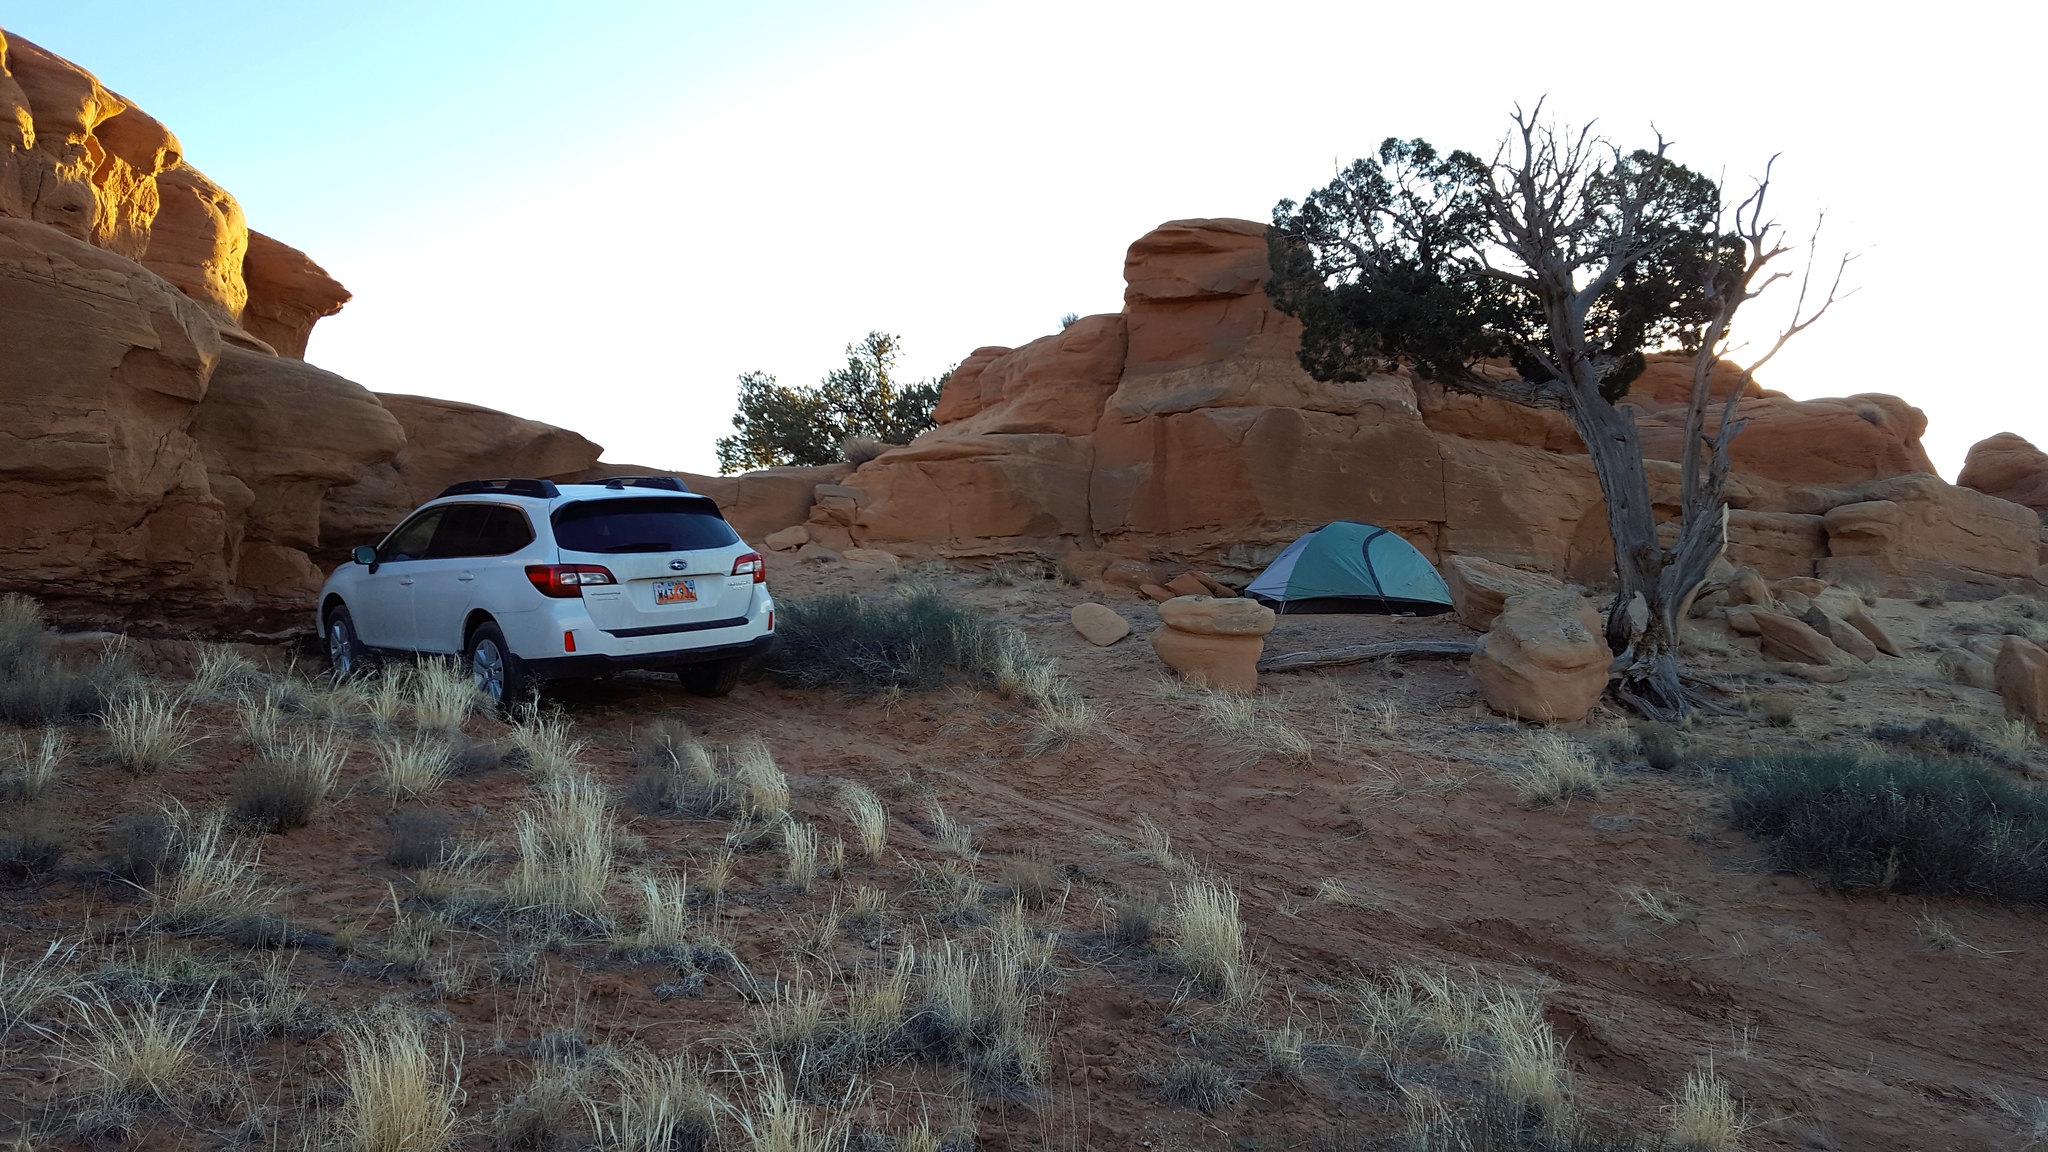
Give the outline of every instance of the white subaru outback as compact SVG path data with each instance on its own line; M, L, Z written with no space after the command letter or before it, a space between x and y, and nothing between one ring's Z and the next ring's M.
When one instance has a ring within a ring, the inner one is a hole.
M408 517L377 546L362 546L325 583L319 598L318 623L334 673L345 678L380 653L460 655L482 692L501 705L521 699L538 681L639 669L674 672L686 688L701 695L720 696L732 690L749 659L773 643L773 611L761 555L743 542L712 501L669 477L624 477L579 485L518 478L456 483Z

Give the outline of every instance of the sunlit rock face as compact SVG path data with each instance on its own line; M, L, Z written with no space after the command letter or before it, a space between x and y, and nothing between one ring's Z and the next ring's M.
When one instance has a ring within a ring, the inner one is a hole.
M42 597L57 615L88 621L198 626L229 635L304 624L319 584L322 532L338 519L362 540L380 537L420 494L423 484L391 485L395 461L421 480L526 467L571 474L595 463L597 448L571 433L468 406L379 395L302 360L313 324L343 307L350 294L303 252L249 229L239 202L187 160L174 133L80 66L0 32L0 410L0 589ZM363 496L354 510L335 491Z
M1317 382L1297 362L1300 326L1268 301L1265 226L1241 219L1172 220L1133 242L1125 258L1126 304L1119 314L1088 317L1020 348L979 347L948 380L931 432L862 466L820 496L807 526L813 540L957 556L1108 551L1127 556L1255 571L1300 533L1339 518L1389 526L1437 561L1461 554L1584 581L1599 581L1613 564L1604 506L1588 455L1564 415L1448 391L1401 371L1348 382ZM1708 384L1717 399L1743 386L1734 414L1746 424L1732 451L1728 558L1774 578L1834 571L1901 588L1920 578L1960 581L1993 590L2032 585L2038 524L2030 508L1961 491L1937 479L1920 443L1926 417L1897 397L1872 394L1800 402L1757 386L1723 363ZM1677 515L1686 402L1693 386L1691 358L1655 356L1630 392L1661 517ZM1834 509L1883 501L1893 507L1836 517Z

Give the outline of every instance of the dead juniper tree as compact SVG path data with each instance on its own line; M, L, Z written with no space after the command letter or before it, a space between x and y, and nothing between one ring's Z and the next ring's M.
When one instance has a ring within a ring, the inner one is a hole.
M1834 303L1845 260L1815 304L1811 243L1792 319L1717 402L1710 385L1714 367L1728 353L1737 310L1792 272L1771 268L1788 250L1781 229L1764 214L1770 168L1745 198L1730 206L1719 183L1666 158L1666 142L1627 152L1585 128L1570 131L1540 120L1540 106L1514 113L1514 126L1489 163L1465 151L1441 155L1425 141L1390 139L1302 202L1280 201L1269 236L1275 306L1304 321L1301 364L1319 380L1355 379L1404 366L1447 387L1567 414L1585 445L1602 491L1614 548L1619 592L1607 611L1606 637L1616 656L1612 692L1647 717L1677 718L1706 702L1679 667L1676 648L1681 617L1725 545L1727 449L1742 427L1735 405L1757 369ZM1685 427L1679 515L1669 547L1660 538L1634 409L1623 401L1651 351L1680 350L1694 353L1693 384Z

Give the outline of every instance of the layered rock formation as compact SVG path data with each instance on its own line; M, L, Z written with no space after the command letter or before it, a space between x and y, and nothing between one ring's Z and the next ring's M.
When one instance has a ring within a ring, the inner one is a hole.
M1020 348L977 348L948 380L932 431L821 489L806 526L810 537L834 548L858 543L951 556L1107 554L1255 571L1301 532L1338 518L1392 527L1437 562L1458 554L1590 582L1612 570L1603 504L1588 457L1564 416L1443 390L1403 373L1350 382L1316 382L1297 363L1299 325L1270 306L1263 225L1241 220L1186 220L1167 223L1130 246L1123 312L1089 317ZM1747 423L1733 450L1729 559L1773 577L1828 575L1901 588L1927 579L1997 589L2035 587L2041 525L2029 509L1939 481L1920 445L1925 416L1891 395L1799 401L1751 385L1735 411ZM1655 358L1631 392L1661 512L1675 516L1689 358ZM1739 377L1727 368L1715 380L1722 397Z
M322 540L373 541L430 488L481 473L577 474L595 464L598 449L574 434L468 406L407 397L382 397L302 360L312 324L339 309L350 295L304 253L248 229L236 199L188 163L170 130L76 66L21 39L0 34L0 400L7 414L0 440L0 589L39 596L60 616L108 621L166 621L233 634L303 624L321 579Z

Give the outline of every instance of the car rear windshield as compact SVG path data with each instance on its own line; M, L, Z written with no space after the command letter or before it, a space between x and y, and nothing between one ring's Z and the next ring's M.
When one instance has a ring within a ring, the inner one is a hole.
M677 552L729 546L738 542L738 535L707 500L671 497L634 497L572 503L556 511L552 517L557 545L564 551L607 554Z

